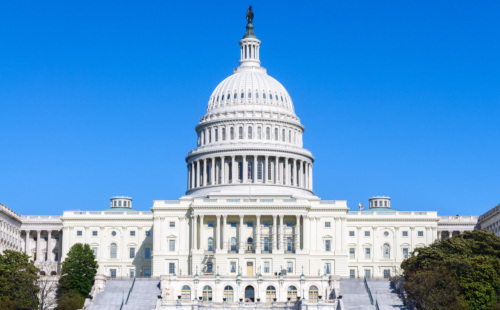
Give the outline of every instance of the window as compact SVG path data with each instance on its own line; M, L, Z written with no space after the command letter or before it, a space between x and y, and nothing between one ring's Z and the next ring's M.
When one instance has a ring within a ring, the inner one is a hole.
M355 278L356 276L356 270L354 269L350 269L350 278Z
M169 251L175 251L175 240L169 240Z
M275 139L274 140L278 141L279 140L278 133L278 128L275 128Z
M318 297L318 287L317 287L313 285L309 289L309 300L312 301L317 301Z
M243 128L241 125L239 128L239 138L240 140L243 139Z
M98 236L98 231L92 231L92 236Z
M248 180L252 180L253 178L253 162L248 162L248 166L247 177Z
M169 227L173 228L174 226L175 228L175 223L176 222L173 221L169 222Z
M243 162L238 162L238 178L239 180L243 180Z
M292 227L292 222L287 222L286 225L288 227Z
M355 236L355 232L353 231L349 231L349 235L350 237L354 237Z
M331 274L331 263L325 263L325 274Z
M355 248L349 248L349 258L351 259L355 259Z
M290 144L291 142L292 134L290 129L288 135L289 141Z
M210 143L212 142L212 132L210 128L208 130L209 141L208 139L209 144Z
M287 299L290 299L292 301L296 301L297 297L297 288L294 286L289 286L287 290Z
M211 238L208 238L208 251L213 251L214 249L214 247L213 238L209 237Z
M135 236L135 231L130 231L130 236Z
M113 279L117 278L116 277L116 269L110 269L110 277Z
M223 298L224 298L226 302L233 302L234 300L234 291L232 287L228 285L224 287L224 293Z
M265 222L263 223L264 227L269 227L269 222Z
M189 286L185 285L182 287L181 294L181 299L184 300L188 301L191 300L191 291Z
M291 237L288 237L287 240L287 251L289 252L293 251L293 242Z
M285 129L282 129L282 141L285 142Z
M134 278L135 276L135 270L134 269L130 269L129 272L129 276L130 278Z
M169 264L169 274L175 274L175 263L171 262Z
M218 130L219 129L215 128L215 142L218 142Z
M144 277L148 278L151 277L151 270L149 268L145 268L147 269L144 269Z
M262 138L262 131L261 127L258 127L257 130L257 139L261 140Z
M82 236L83 234L81 230L78 230L77 232L77 236Z
M247 227L253 227L253 222L249 221L248 223L247 221Z
M388 259L390 258L390 248L389 243L388 245L387 243L383 245L383 258Z
M424 232L422 231L418 231L418 237L423 237L424 236Z
M222 128L222 140L225 141L226 139L226 128Z
M235 273L236 271L236 263L237 262L234 261L230 262L230 271L231 273Z
M276 297L276 289L275 287L271 285L266 288L266 302L272 302Z
M212 300L212 288L209 286L207 285L203 287L202 293L202 297L203 301L207 301Z
M384 278L390 278L390 269L384 269L383 274L384 274Z
M230 139L233 140L234 140L234 127L231 127L230 130Z
M403 248L403 256L405 259L408 258L409 254L409 252L408 248Z
M408 231L402 231L402 236L404 237L408 237Z
M135 248L133 247L131 247L129 253L129 258L135 258Z
M269 273L270 271L270 263L269 261L265 261L264 264L264 273Z
M269 239L270 238L266 237L264 239L264 251L268 252L270 248L269 245Z
M149 231L145 231L145 236L148 237L151 235L151 231L147 230Z
M230 225L231 223L231 227L237 227L237 226L236 222L231 222Z
M146 259L150 259L151 257L151 248L145 248L145 257Z
M248 139L253 139L253 129L250 125L250 127L248 127Z
M235 251L237 250L236 239L234 236L232 239L231 237L231 251Z
M213 221L210 221L207 223L208 227L214 227L214 225Z
M114 243L112 243L110 247L110 258L117 258L117 245Z
M371 255L371 248L365 248L365 259L370 259Z
M287 262L287 273L293 273L293 262Z
M330 252L331 250L331 240L325 240L325 251Z
M370 235L370 231L366 231L364 232L365 236L365 237L369 237Z
M54 261L59 261L59 258L58 260L59 256L58 252L55 252L55 256ZM97 249L96 250L95 254L96 253L95 255L97 255Z
M262 172L263 165L262 161L257 161L257 178L258 180L262 180L263 176L262 175L263 170Z
M331 222L327 221L329 222L325 222L325 228L330 228L331 226Z
M270 182L272 179L272 166L274 166L274 163L268 162L268 166L267 169L268 169L267 173L267 177Z
M270 129L268 126L266 129L266 140L270 140Z
M93 247L92 249L94 257L97 257L98 249L97 247Z
M365 278L371 278L371 270L369 269L365 269Z

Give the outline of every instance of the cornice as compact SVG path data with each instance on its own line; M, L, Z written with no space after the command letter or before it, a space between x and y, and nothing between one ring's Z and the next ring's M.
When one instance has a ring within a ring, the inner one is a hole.
M198 148L191 150L185 158L185 162L189 163L191 158L211 154L219 154L221 155L212 157L220 157L224 154L221 153L234 152L252 152L256 153L258 152L263 153L265 152L270 153L293 154L293 155L305 157L310 160L313 164L315 159L310 151L304 148L284 149L280 149L278 145L274 147L267 147L267 145L259 145L255 147L249 146L252 144L238 143L232 143L235 145L224 145L226 144L210 146L210 148L202 149ZM254 154L248 153L250 154L242 154L247 156L253 156ZM236 156L241 156L243 155L237 154L233 154ZM255 154L259 156L263 156L260 154ZM285 144L283 147L287 147ZM229 154L224 156L230 156ZM287 157L285 156L279 156L282 157Z
M261 123L269 122L285 124L301 128L302 132L306 129L299 121L295 121L283 119L275 118L265 118L265 116L257 117L245 117L238 117L213 119L201 122L195 127L196 132L200 128L212 126L217 123L227 124L231 124L241 122L263 122Z

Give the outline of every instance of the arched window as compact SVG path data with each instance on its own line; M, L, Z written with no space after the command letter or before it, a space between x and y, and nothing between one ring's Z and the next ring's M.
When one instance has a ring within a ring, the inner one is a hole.
M231 239L231 251L235 251L237 250L237 246L236 239L237 238L233 237Z
M269 251L269 239L270 238L266 237L264 239L264 251Z
M288 237L287 240L287 251L291 252L292 250L293 252L293 241L291 237Z
M223 299L224 297L227 302L233 302L234 300L234 291L232 287L228 285L224 287L224 292Z
M205 131L202 131L202 145L205 145L206 144L205 135Z
M191 300L191 290L189 286L188 285L184 285L182 288L181 293L181 299L184 300Z
M222 140L225 141L226 139L226 128L222 128Z
M309 288L309 301L317 301L318 297L318 288L314 285Z
M294 286L289 286L287 290L287 300L288 298L292 301L296 301L297 297L297 288Z
M266 129L266 139L269 140L270 140L270 129L268 126Z
M121 203L123 202L120 200L118 202L118 206L120 207L123 205Z
M262 161L259 161L258 159L257 164L257 178L260 180L262 180L262 176L263 170L262 172L263 165Z
M248 139L252 139L253 137L253 129L250 125L248 128Z
M288 135L289 139L289 143L293 142L291 141L292 139L292 134L290 129Z
M390 257L390 245L386 243L386 244L383 245L383 257L387 259L391 258Z
M286 139L285 134L285 129L282 129L282 141L285 142L285 137Z
M210 129L206 129L208 130L209 142L210 144L212 141L212 134L211 127Z
M117 245L114 243L112 243L110 247L110 258L117 258Z
M231 127L230 130L230 139L233 140L234 140L234 127Z
M247 240L247 249L248 251L252 251L253 249L253 240L250 236Z
M275 136L274 140L278 141L279 140L278 133L278 128L275 128Z
M215 142L218 142L218 128L215 128Z
M271 285L266 288L266 302L272 302L276 297L276 289L275 287Z
M241 125L239 128L239 138L240 140L243 139L243 128Z
M242 91L241 96L242 100L244 97L244 93Z
M266 95L267 94L263 93L263 99L266 99Z
M213 251L213 238L211 237L209 238L208 239L208 251Z
M237 93L235 92L233 96L233 99L237 99Z
M269 94L271 101L273 99L272 94Z
M256 98L259 98L259 94L260 93L256 92Z
M262 138L262 131L261 127L258 127L257 130L257 139L261 140Z
M248 92L248 98L251 98L251 92Z
M207 285L203 287L202 295L203 299L203 301L207 301L212 300L212 288L209 286Z

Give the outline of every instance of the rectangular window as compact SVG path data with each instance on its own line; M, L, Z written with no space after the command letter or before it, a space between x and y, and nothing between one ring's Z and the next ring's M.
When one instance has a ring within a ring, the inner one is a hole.
M364 232L365 236L365 237L369 237L370 235L370 231L366 231Z
M268 180L272 180L272 167L274 164L275 163L268 162L267 171L267 178Z
M244 180L242 179L243 177L243 162L238 162L238 176L239 180Z
M48 257L47 253L44 253L44 261L47 261L47 255Z
M424 236L424 232L422 231L418 231L418 237L423 237Z
M349 235L350 237L354 237L355 236L355 232L353 231L349 231Z
M151 235L151 231L145 231L146 238L147 237Z
M169 240L169 251L175 251L175 240Z
M213 221L209 221L208 223L208 227L214 227L214 225Z
M325 228L330 228L331 226L331 222L327 221L329 222L325 222Z
M232 261L231 263L230 261L230 271L231 273L235 273L236 271L236 262Z
M97 257L97 253L98 249L97 247L93 247L92 249L94 257Z
M150 259L151 257L151 248L145 248L145 257L146 259Z
M92 231L92 236L98 236L98 231Z
M365 277L367 278L371 278L371 270L369 269L365 269Z
M130 236L135 236L135 231L130 231Z
M325 263L325 274L331 274L331 263Z
M330 252L331 250L331 240L325 240L325 251Z
M287 272L289 273L293 273L293 262L287 262Z
M78 230L77 232L77 236L82 236L83 234L81 230Z
M175 222L171 221L170 223L169 221L169 227L173 228L174 226L175 228Z
M356 276L356 270L354 269L350 269L350 278L355 278Z
M135 258L135 249L136 248L132 247L130 249L130 254L129 258Z
M144 270L144 276L148 278L151 277L151 270L147 268L145 269Z
M264 273L269 273L270 271L270 263L269 261L265 261L264 264Z
M57 261L59 261L59 257L58 252L55 252L55 256L54 260ZM97 255L97 250L96 253L95 255Z
M112 279L115 279L116 277L116 269L110 269L110 275Z
M404 237L408 237L408 231L402 231L402 236Z
M243 127L240 126L239 129L239 139L242 140L243 138Z
M390 278L390 269L384 269L383 274L384 274L384 278Z
M408 258L409 254L409 252L408 248L403 248L403 256L405 259Z
M236 227L236 225L237 227L236 222L231 222L231 227Z
M349 258L351 259L355 259L355 248L349 248Z
M130 269L129 272L129 274L130 278L134 278L135 276L135 270L134 269Z
M370 259L371 255L371 248L365 248L365 259Z
M169 274L175 274L175 263L171 262L169 264Z
M263 223L264 227L269 227L269 222L265 222Z
M247 221L247 227L253 227L253 222L249 221L248 223Z
M233 140L234 140L234 127L231 127L230 130L230 139Z

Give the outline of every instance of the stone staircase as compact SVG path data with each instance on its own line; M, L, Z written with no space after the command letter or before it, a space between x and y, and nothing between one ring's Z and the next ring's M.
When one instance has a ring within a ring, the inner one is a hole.
M406 307L403 302L399 296L393 288L390 281L386 279L379 279L381 280L373 279L367 279L368 285L371 290L374 301L374 303L377 299L380 310L394 310L398 309L403 310L410 310L410 308ZM346 310L350 310L347 307Z
M160 294L159 281L151 279L136 279L134 286L128 300L127 305L125 303L134 279L130 280L112 280L107 282L102 292L96 295L92 304L86 308L89 310L119 310L123 302L122 310L150 310L155 309L158 298Z
M364 281L363 279L342 279L340 285L340 295L342 295L343 304L345 310L360 310L375 309L375 306L371 304L368 294L365 288Z

